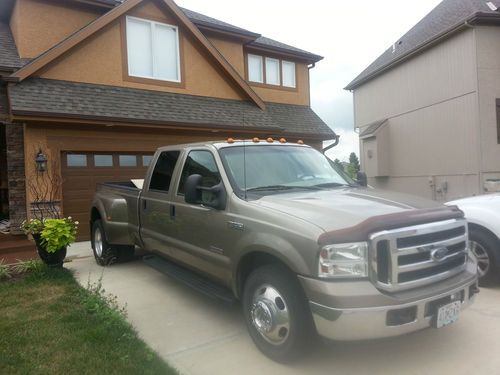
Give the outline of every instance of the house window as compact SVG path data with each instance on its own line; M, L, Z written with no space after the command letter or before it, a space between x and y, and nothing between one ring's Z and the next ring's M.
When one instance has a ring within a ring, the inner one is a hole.
M296 86L296 78L295 63L287 61L282 61L282 72L283 86L286 87L295 88Z
M248 79L250 82L259 83L272 86L279 86L285 88L296 88L296 65L294 62L286 61L275 58L261 56L252 54L248 54L247 59Z
M271 58L266 57L265 62L266 60L266 83L272 85L280 85L280 66L279 62L281 62L277 59Z
M263 83L263 60L261 56L253 55L249 54L248 57L248 72L249 80L253 82Z
M177 27L170 25L132 17L127 17L126 22L128 66L128 74L131 76L176 82L181 82L180 69L179 36Z

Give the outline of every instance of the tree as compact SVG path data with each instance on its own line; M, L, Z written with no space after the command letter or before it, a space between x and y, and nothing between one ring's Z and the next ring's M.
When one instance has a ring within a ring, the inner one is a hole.
M333 161L334 166L338 168L339 170L343 171L344 169L341 161L337 158Z
M359 160L357 156L354 152L352 152L349 157L349 164L346 171L350 176L352 178L356 178L357 174L360 170L360 165Z

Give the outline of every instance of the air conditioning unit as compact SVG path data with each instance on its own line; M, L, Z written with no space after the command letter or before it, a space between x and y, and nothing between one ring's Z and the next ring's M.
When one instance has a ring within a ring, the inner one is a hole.
M490 192L500 192L500 179L489 179L485 181L484 186L485 191Z

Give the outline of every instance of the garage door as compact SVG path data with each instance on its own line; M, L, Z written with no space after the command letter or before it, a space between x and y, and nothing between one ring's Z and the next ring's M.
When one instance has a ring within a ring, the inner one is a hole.
M80 222L78 234L78 240L86 240L90 239L89 216L90 205L95 191L96 184L103 182L125 181L135 178L141 179L144 178L147 168L152 158L152 153L132 153L128 152L118 153L92 152L94 153L63 152L61 156L62 163L63 191L63 205L64 215L72 217Z

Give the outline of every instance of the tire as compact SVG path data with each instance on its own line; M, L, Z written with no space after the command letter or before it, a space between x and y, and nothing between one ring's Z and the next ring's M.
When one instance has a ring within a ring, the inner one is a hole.
M500 243L498 239L488 231L478 228L470 228L469 233L470 244L472 253L475 255L478 261L478 266L479 284L483 286L488 285L499 281L500 269Z
M91 242L94 256L97 264L103 266L107 266L117 262L127 261L133 258L134 252L134 246L124 246L112 245L108 243L102 222L101 220L97 220L93 223L92 230L92 237Z
M314 336L312 319L306 298L296 276L283 266L277 264L263 265L251 273L245 283L243 293L243 306L246 323L250 336L260 351L273 360L280 362L286 362L304 355L311 344L311 340Z

